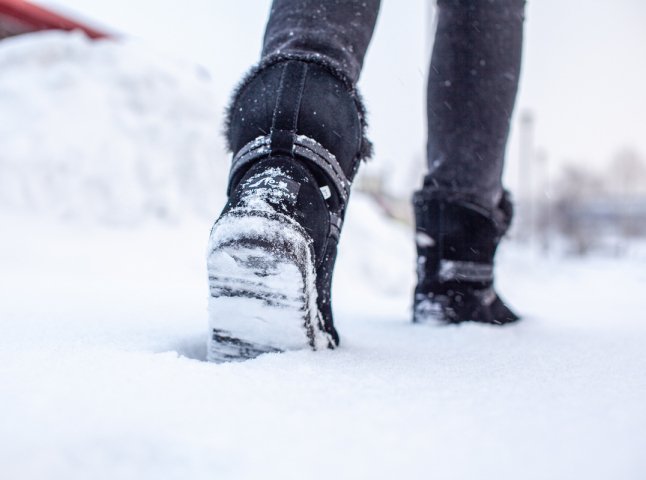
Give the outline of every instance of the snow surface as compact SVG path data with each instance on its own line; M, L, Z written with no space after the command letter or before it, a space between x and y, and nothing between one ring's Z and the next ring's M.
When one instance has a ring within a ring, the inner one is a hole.
M336 320L343 341L336 351L273 353L240 364L205 363L208 295L205 255L211 219L191 213L186 188L172 197L131 172L152 169L158 154L174 166L190 156L192 142L181 143L164 121L178 121L164 109L150 115L163 132L150 142L140 131L139 116L126 123L87 117L88 133L62 136L67 124L53 109L57 84L38 83L27 71L36 68L38 51L68 42L57 36L33 37L0 46L1 157L0 254L0 473L3 479L208 479L258 478L635 479L646 478L646 325L645 312L646 257L574 259L555 254L542 255L511 244L502 248L497 274L501 294L527 318L515 326L497 327L471 324L443 327L409 323L414 268L413 233L381 217L371 200L354 192L343 234L334 290ZM117 60L141 51L127 45L90 45L72 35L67 48L84 50L86 58L70 53L56 57L85 73L94 61L108 76L132 69L133 86L149 71L157 71L161 60L140 52L138 62ZM46 169L64 158L70 167L59 178L98 178L120 203L102 203L107 210L94 210L92 187L47 192ZM99 127L108 129L141 160L122 169L126 177L98 167L106 158L95 144ZM117 85L79 73L72 91L94 88L93 95L67 95L67 109L80 109L96 95L112 93ZM202 113L192 119L204 157L217 156L219 138L207 143L215 117ZM202 88L187 87L177 112L211 110ZM154 193L175 215L156 215L139 200ZM225 184L219 172L193 180L200 186L214 177L213 194L222 196ZM153 105L177 91L133 88L143 96L154 94ZM167 77L180 83L187 71L170 61ZM130 108L118 98L103 104L117 113ZM39 122L19 120L30 108L38 108ZM7 65L13 65L12 75L25 75L8 90ZM77 156L47 156L46 144L55 152L79 151ZM20 47L22 53L9 63L7 50ZM7 185L31 196L7 196ZM21 121L21 130L12 129L8 117ZM65 202L64 214L50 205ZM103 56L112 47L122 53ZM32 204L14 199L41 199ZM114 217L99 214L114 208Z
M413 259L407 236L377 217L370 202L356 195L343 240L334 293L342 346L334 351L269 354L245 363L216 365L205 362L207 286L203 253L210 224L193 219L178 227L159 225L120 230L4 217L0 247L0 323L3 329L0 338L0 463L4 478L330 478L537 478L640 479L646 474L644 453L646 425L646 327L643 316L644 264L606 260L535 259L523 251L504 250L499 275L502 291L528 318L517 326L499 328L476 325L453 327L414 326L410 322L409 306ZM373 234L371 245L364 249L365 232ZM371 259L372 248L382 253Z

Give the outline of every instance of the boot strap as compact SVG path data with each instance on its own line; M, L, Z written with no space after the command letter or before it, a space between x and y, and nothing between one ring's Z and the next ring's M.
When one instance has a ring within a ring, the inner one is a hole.
M441 282L455 281L478 282L493 282L493 264L488 264L464 261L440 259L438 277Z
M316 141L306 136L293 134L292 157L302 159L315 165L326 174L345 205L348 201L350 190L350 184L335 156ZM233 158L227 194L230 195L232 189L239 179L255 160L272 155L272 143L270 134L258 137L244 146Z
M507 232L510 227L513 216L513 205L511 199L511 193L507 190L503 190L501 198L496 208L492 210L479 202L474 196L460 192L424 188L413 193L412 202L417 216L417 210L422 208L426 204L433 201L444 202L461 206L478 213L483 216L491 220L494 224L499 238L502 238Z

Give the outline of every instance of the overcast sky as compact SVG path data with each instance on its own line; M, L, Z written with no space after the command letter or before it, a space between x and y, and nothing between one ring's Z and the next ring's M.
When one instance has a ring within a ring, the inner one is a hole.
M646 156L646 4L643 0L536 0L528 2L522 79L516 114L530 108L536 119L535 144L546 151L553 171L567 161L591 164L591 168L603 168L618 150L629 147ZM232 88L246 69L258 59L262 34L270 0L213 1L208 0L56 0L40 3L62 6L161 50L196 61L208 69L222 91L222 103L226 102ZM429 47L428 36L432 4L424 0L382 0L382 9L360 82L370 113L371 135L376 147L376 157L371 169L387 169L397 181L409 176L412 169L421 162L425 140L424 96ZM516 188L518 147L515 126L508 150L507 184Z

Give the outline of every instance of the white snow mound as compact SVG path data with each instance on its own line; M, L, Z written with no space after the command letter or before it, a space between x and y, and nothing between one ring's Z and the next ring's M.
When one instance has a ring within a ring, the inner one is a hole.
M194 65L171 60L133 43L109 41L91 41L80 33L48 32L16 37L0 41L0 145L0 208L45 212L50 215L105 222L134 223L146 217L173 217L186 209L213 212L222 197L226 164L220 125L222 114L214 83L205 71Z

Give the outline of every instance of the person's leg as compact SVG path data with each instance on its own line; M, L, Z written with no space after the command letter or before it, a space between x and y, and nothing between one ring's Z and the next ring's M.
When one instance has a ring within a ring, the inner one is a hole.
M334 68L352 84L356 84L360 74L366 52L371 39L381 0L274 0L265 33L262 58L284 55L313 60L320 59Z
M428 134L427 155L429 172L424 185L434 189L462 194L489 209L495 208L502 195L501 179L506 145L519 79L522 42L524 0L438 0L438 23L428 80L427 100Z
M233 156L228 188L229 200L211 233L208 262L210 289L210 359L217 360L254 357L260 353L307 347L335 347L339 340L333 325L330 292L332 274L340 232L352 181L361 160L369 154L370 146L364 136L365 124L363 107L355 87L376 19L379 0L275 0L270 14L261 61L247 76L234 94L229 110L226 136Z
M502 303L493 290L493 260L498 243L511 222L511 204L501 182L506 144L519 80L524 14L524 0L438 0L438 22L428 81L427 107L428 123L428 171L423 187L414 197L418 235L418 284L415 294L415 321L437 318L447 321L473 320L494 323L505 323L518 318Z

